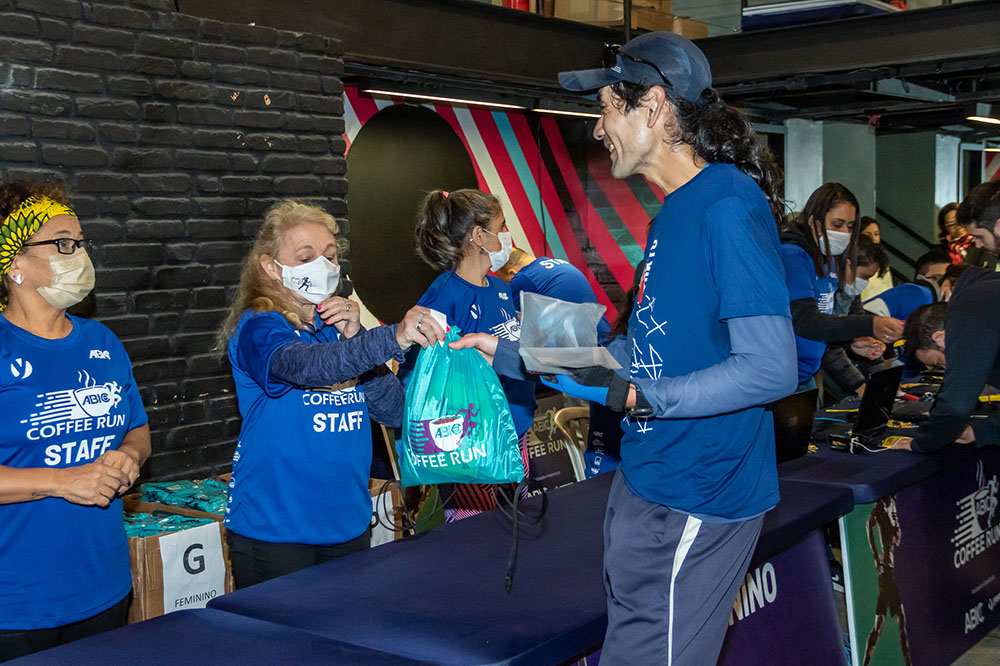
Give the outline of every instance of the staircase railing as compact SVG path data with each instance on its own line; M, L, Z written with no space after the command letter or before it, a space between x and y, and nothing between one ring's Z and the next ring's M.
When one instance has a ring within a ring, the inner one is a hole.
M903 222L888 213L882 208L876 207L876 214L890 223L927 249L932 249L935 245L913 230Z

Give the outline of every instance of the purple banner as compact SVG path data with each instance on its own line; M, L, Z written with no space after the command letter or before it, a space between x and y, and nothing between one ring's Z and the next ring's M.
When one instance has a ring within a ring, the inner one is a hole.
M898 612L893 613L907 644L902 651L903 662L917 665L950 663L989 633L1000 621L1000 452L994 449L983 449L980 455L965 461L942 473L897 493L894 498L876 503L868 522L872 529L871 542L877 537L883 574L888 570L898 589ZM879 575L879 600L891 614L892 590L882 591L882 579L889 583L890 576ZM864 652L870 639L861 631L859 650ZM890 547L890 557L885 557L883 543ZM865 663L862 653L858 663ZM861 611L855 603L855 614ZM898 634L892 639L901 641Z
M809 664L813 666L843 666L847 660L832 587L826 546L821 531L814 531L800 543L765 562L753 564L747 574L730 616L730 626L718 664L722 666L773 666L777 664Z

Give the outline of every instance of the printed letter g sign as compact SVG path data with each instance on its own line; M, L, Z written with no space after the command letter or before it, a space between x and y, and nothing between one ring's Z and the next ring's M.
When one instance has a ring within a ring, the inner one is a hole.
M205 547L201 544L196 543L189 546L184 553L183 562L184 567L187 573L194 575L203 572L206 568L204 555L200 555L191 556L194 550L202 551Z

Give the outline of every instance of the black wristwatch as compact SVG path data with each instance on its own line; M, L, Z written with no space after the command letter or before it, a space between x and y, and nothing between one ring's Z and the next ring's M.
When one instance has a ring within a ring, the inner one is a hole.
M648 418L653 416L653 410L651 405L646 399L639 388L636 385L635 390L635 404L629 411L629 415L635 418Z

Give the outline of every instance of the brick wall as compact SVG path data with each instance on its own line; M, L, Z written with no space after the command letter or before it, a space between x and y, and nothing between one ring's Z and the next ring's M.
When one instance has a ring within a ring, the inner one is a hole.
M150 420L153 454L143 473L155 479L214 473L228 468L240 423L229 366L210 350L260 215L276 198L293 197L325 207L347 233L340 42L323 37L199 19L173 12L173 0L90 1L66 0L0 0L0 179L56 177L71 189L86 235L96 242L95 318L107 325L125 342Z

